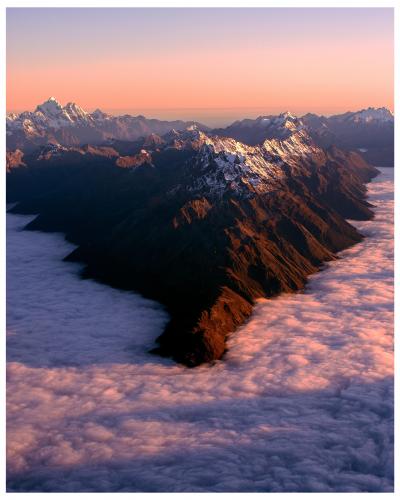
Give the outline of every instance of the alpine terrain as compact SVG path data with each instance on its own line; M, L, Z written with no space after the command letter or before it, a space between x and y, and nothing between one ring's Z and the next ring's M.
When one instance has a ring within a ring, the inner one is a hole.
M34 111L7 117L7 201L16 203L12 212L38 215L26 228L44 231L60 231L78 247L65 258L86 263L84 275L123 289L134 290L165 305L171 319L153 351L190 366L221 358L225 350L227 337L250 316L256 299L301 289L309 276L342 250L360 241L362 236L347 219L367 220L372 217L371 205L365 199L365 184L378 173L356 150L362 143L367 149L376 133L366 133L367 127L390 128L394 122L385 110L369 110L328 118L310 115L300 118L288 113L237 122L224 129L212 130L194 122L166 122L131 116L114 117L98 111L89 114L71 102L64 107L52 98ZM339 132L339 121L344 124L343 133Z

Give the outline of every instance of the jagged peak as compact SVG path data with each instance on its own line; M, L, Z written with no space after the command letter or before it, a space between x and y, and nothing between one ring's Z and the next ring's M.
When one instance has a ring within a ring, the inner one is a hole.
M57 100L57 99L53 97L49 97L46 101L36 107L36 112L40 111L44 114L53 114L59 112L63 109L61 105Z
M362 111L368 110L369 111L380 111L387 112L387 113L392 115L393 113L387 107L383 106L381 107L369 107L365 109L361 110Z
M70 118L86 118L88 115L88 113L75 103L73 102L68 102L63 109L63 111L67 113Z
M390 121L394 119L394 115L388 108L384 107L374 108L376 107L369 107L353 113L352 114L353 119L359 119L367 121L377 120L386 121Z
M280 113L279 117L286 119L289 119L294 120L298 119L298 117L290 112L291 111L286 111L282 113Z
M276 127L282 128L293 129L297 126L303 126L301 119L296 116L289 111L287 111L276 115L260 115L255 119L251 119L247 118L233 122L229 127L233 127L250 128L256 126L264 129Z
M60 105L60 104L56 98L52 96L48 98L46 102L45 100L45 104L47 102L53 102L59 105Z
M320 119L332 119L338 121L346 120L347 121L362 122L366 122L365 123L378 121L387 122L394 122L394 115L391 110L386 107L370 107L355 111L348 111L344 113L332 115L328 117L322 116L314 115L310 113L304 116L304 118L312 118L316 117Z
M65 106L64 108L70 109L81 110L83 111L83 109L78 105L74 102L68 102Z

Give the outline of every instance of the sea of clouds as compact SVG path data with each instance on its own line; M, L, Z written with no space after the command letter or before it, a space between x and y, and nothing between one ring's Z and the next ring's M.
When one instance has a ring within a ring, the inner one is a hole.
M79 265L61 261L72 248L61 235L21 231L30 218L8 214L7 241L8 477L8 491L378 491L393 491L393 169L382 169L382 174L369 185L370 201L377 206L375 220L355 223L368 238L342 253L340 259L328 264L324 271L313 276L304 292L259 302L250 321L231 337L226 357L212 365L189 369L147 353L168 319L164 309L154 302L78 277Z

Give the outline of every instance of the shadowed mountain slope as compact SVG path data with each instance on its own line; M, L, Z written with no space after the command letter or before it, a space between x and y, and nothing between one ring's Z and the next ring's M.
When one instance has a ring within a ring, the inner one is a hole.
M68 258L86 263L84 274L118 287L135 290L164 304L171 315L171 320L158 340L157 352L190 366L220 358L224 354L226 337L250 316L255 299L301 289L309 275L317 271L323 262L335 258L335 253L361 240L362 236L345 219L368 219L373 215L365 198L365 183L378 173L357 154L333 148L323 149L316 144L303 126L296 126L255 145L247 145L230 138L211 135L192 126L182 131L172 130L160 137L155 135L132 142L115 141L105 146L65 147L55 145L24 155L16 154L7 176L7 201L19 201L13 211L39 214L28 228L50 231L61 231L78 247Z

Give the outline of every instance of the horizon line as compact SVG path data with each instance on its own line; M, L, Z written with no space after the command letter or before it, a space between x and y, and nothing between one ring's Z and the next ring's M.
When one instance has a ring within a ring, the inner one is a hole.
M105 111L111 114L118 112L124 113L138 111L136 112L145 111L163 112L172 111L230 111L254 111L258 110L262 111L262 108L275 108L277 114L282 114L288 112L297 116L302 116L308 113L318 114L321 116L330 116L336 112L343 114L350 112L356 112L368 109L386 109L394 114L392 109L388 105L373 106L369 105L352 109L338 106L338 107L335 106L336 111L331 113L326 113L315 111L307 111L301 114L291 111L295 106L282 107L280 106L244 106L224 107L226 106L216 107L183 107L138 107L132 106L114 108L115 107L91 106L82 106L75 101L67 101L67 103L72 103L77 105L85 111L93 112L96 110ZM35 112L36 107L48 101L50 98L36 105L33 109L19 108L6 109L6 114L14 113L15 114L19 114L25 112ZM56 99L62 107L66 107L63 105Z

